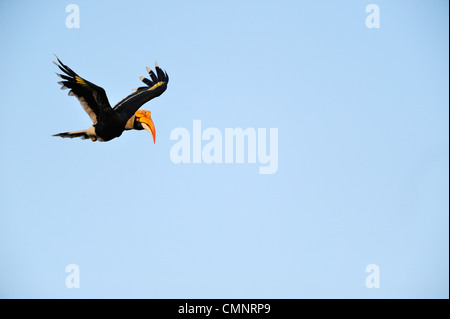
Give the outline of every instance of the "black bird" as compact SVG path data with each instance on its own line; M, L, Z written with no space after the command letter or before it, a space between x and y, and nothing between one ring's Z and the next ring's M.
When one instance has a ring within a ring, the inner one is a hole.
M80 131L60 133L52 136L59 136L65 138L81 137L83 139L89 138L93 141L108 141L120 136L124 130L129 130L133 129L140 130L145 129L151 133L154 141L156 137L154 124L151 118L151 112L138 109L144 104L150 100L161 95L166 90L169 79L168 75L155 63L156 74L148 68L146 68L150 76L151 80L140 76L140 80L148 86L137 87L134 92L123 99L112 108L110 105L104 89L78 76L74 71L64 64L56 57L59 63L54 62L64 74L56 74L65 81L57 82L62 85L61 89L70 89L69 95L77 97L84 109L91 119L93 124L90 128Z

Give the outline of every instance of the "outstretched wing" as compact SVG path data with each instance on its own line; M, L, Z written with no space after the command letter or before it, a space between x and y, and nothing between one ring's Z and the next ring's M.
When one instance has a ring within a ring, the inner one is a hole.
M60 61L58 57L56 57L59 63L59 64L53 61L54 64L58 66L60 70L64 72L64 74L56 74L65 81L57 82L62 85L61 89L70 89L69 94L77 97L82 106L93 122L95 124L106 116L113 113L112 109L107 98L106 93L104 89L80 77L71 69Z
M155 62L156 75L150 68L146 68L150 76L151 80L148 79L141 76L140 80L148 86L140 87L135 89L136 91L123 99L112 108L116 113L120 114L123 118L128 119L144 104L150 100L161 95L166 89L169 81L169 78L166 72L164 72Z

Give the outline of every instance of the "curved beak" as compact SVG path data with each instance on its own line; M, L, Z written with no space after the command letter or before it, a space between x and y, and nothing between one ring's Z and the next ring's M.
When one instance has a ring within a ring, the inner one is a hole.
M155 144L156 135L155 128L154 124L151 118L144 117L140 117L142 118L139 118L139 122L141 122L143 128L145 129L152 135L154 143Z

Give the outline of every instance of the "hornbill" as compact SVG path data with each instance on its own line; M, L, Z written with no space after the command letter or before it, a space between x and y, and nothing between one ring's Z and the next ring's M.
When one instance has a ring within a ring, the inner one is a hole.
M150 100L161 95L166 90L169 79L168 75L155 63L156 75L151 69L147 68L146 69L150 76L151 80L141 76L140 80L148 86L137 87L134 92L123 99L112 108L110 105L104 89L80 77L71 69L62 63L58 57L56 57L59 63L54 62L64 74L55 73L65 81L57 82L62 85L61 89L70 89L69 95L77 97L82 106L91 119L93 123L91 127L85 130L55 134L52 136L59 136L65 138L81 137L83 139L89 138L93 141L108 141L120 136L124 130L129 130L133 129L140 130L145 129L152 134L154 144L156 139L154 123L151 118L151 112L138 109L144 104Z

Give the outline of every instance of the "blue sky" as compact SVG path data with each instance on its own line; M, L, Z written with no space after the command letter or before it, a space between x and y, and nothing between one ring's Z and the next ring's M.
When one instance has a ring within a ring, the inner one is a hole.
M0 3L1 79L0 91L2 98L0 208L0 298L449 298L449 86L448 1L221 1L174 1L166 4L159 1L17 1ZM92 124L77 100L58 88L53 53L83 77L105 89L113 105L142 83L137 78L156 61L171 76L167 92L142 107L151 111L157 133L155 145L146 131L126 132L118 139L105 143L50 137L55 133L88 128ZM171 131L183 127L192 133L193 120L200 120L204 128L278 128L278 171L271 175L258 174L258 164L175 164L170 159ZM372 2L380 7L380 29L367 29L365 7ZM80 29L66 28L66 5L73 3L80 7ZM365 267L373 263L380 267L380 288L367 289ZM68 264L80 266L80 289L68 289L65 284Z

